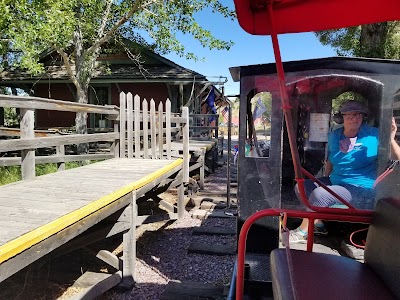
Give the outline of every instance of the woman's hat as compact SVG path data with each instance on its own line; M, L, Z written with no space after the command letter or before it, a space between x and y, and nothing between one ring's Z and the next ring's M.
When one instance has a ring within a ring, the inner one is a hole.
M366 114L368 114L366 107L360 102L353 100L349 100L351 101L346 101L346 102L342 104L339 110L341 114L349 112L360 112Z

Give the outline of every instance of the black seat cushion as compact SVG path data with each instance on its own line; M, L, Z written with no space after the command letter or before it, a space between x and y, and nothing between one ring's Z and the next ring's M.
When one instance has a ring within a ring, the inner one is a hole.
M380 278L366 265L352 259L345 257L319 253L313 253L297 250L290 250L292 272L289 272L287 253L285 249L274 249L271 254L271 270L274 299L285 299L283 300L297 299L308 300L319 299L330 300L328 299L339 300L349 299L356 300L372 300L383 299L385 300L396 299ZM292 274L294 285L293 289L290 273ZM293 290L296 291L296 298L293 294Z

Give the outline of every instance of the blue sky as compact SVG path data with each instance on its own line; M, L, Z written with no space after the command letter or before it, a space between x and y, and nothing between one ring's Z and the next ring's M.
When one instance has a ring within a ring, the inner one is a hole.
M185 37L180 39L188 51L193 52L200 58L205 58L205 61L197 61L187 60L174 54L169 54L165 57L184 67L195 71L206 76L212 81L217 80L219 76L227 77L228 81L225 85L225 95L232 95L239 94L239 83L234 83L230 75L229 67L268 63L274 62L273 50L270 36L257 36L251 35L242 30L237 21L231 21L208 11L199 14L198 18L200 25L211 31L214 36L226 40L232 40L235 44L229 51L217 50L210 50L201 46L198 42L191 38ZM322 45L317 39L313 33L303 33L299 34L285 34L278 37L283 61L299 60L315 58L336 56L335 51L330 47ZM222 0L221 2L233 8L233 0Z

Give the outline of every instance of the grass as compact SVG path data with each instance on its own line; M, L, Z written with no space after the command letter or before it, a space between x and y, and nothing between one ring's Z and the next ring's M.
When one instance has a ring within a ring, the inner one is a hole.
M10 166L8 167L0 167L0 185L3 185L11 183L18 181L22 179L21 172L21 166ZM39 176L55 172L57 171L57 165L55 164L40 164L36 165L36 176ZM80 166L81 165L77 162L67 162L66 165L66 169L70 169L75 168Z

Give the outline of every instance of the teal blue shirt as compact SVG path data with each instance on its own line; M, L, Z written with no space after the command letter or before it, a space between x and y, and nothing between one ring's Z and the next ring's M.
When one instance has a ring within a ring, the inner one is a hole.
M329 134L328 141L328 157L333 167L330 177L331 182L336 185L349 184L369 189L372 189L373 184L377 176L377 161L378 155L379 133L378 129L365 124L363 124L360 128L355 142L351 150L346 153L342 152L340 148L340 141L347 138L343 135L344 128L340 128L333 131Z

